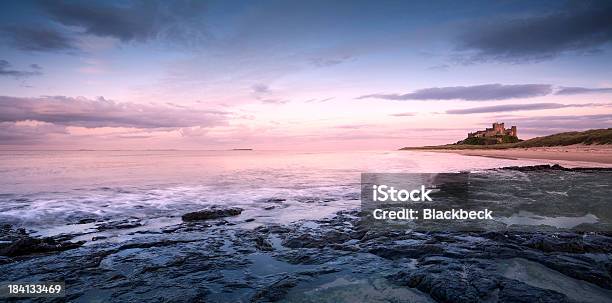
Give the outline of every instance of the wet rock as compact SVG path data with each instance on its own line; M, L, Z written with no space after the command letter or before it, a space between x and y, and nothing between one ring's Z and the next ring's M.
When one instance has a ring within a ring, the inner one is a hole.
M224 284L223 289L224 292L232 292L238 289L248 288L252 288L251 287L249 284L242 282L229 282Z
M193 286L210 289L198 297L200 301L214 302L231 297L230 301L249 301L260 302L282 300L291 288L307 286L302 281L315 282L349 276L359 279L382 273L400 289L414 288L440 302L567 302L566 292L562 294L509 279L500 272L499 259L521 258L545 266L571 278L594 284L606 289L612 289L611 236L602 234L590 234L506 231L500 232L421 232L401 230L375 230L360 222L356 211L342 211L332 218L313 221L303 221L288 225L268 224L251 229L231 228L215 225L216 221L192 222L166 227L164 233L135 237L127 242L102 241L80 249L29 258L0 257L0 280L14 280L26 275L41 279L61 277L73 286L69 301L87 301L87 290L104 284L110 302L166 300L183 301L180 295ZM13 230L10 226L0 232L0 248L26 236L25 230ZM193 292L183 298L190 299L197 297Z
M612 289L612 278L610 273L612 268L612 261L608 260L604 261L602 260L592 259L587 256L580 256L568 254L554 254L552 255L537 255L528 259L535 261L550 268L560 272L570 277L589 282L607 289Z
M255 218L249 218L244 221L244 222L248 222L246 223L251 222L255 221Z
M381 257L389 259L410 258L419 258L423 256L440 255L444 253L444 249L440 245L426 244L420 245L401 246L391 247L381 246L369 250L370 253L377 255Z
M0 256L11 257L23 256L41 253L57 252L80 247L85 241L77 242L73 242L67 241L73 237L71 236L64 236L40 238L31 237L23 228L14 229L9 225L3 225L0 229ZM7 263L10 259L3 260Z
M85 219L81 219L76 223L79 224L87 224L96 222L96 219L92 218L83 218Z
M217 226L228 225L229 223L229 222L225 220L221 220L217 222L213 225Z
M337 201L337 198L320 197L304 196L299 196L301 197L296 197L296 201L300 202L301 203L326 203L330 202Z
M255 239L256 247L257 249L263 251L272 251L273 249L272 245L264 236L260 235Z
M283 198L263 198L265 199L260 199L255 202L266 203L270 203L281 204L287 200Z
M162 233L171 233L175 232L181 228L180 226L169 226L171 227L166 227L162 229L161 228Z
M312 235L306 234L299 234L301 235L293 236L289 237L282 242L283 246L291 248L316 248L325 246L327 244L323 240Z
M295 249L291 250L287 250L277 254L276 257L280 260L284 261L291 264L306 264L304 265L322 264L335 260L340 256L349 254L352 252L341 251L329 249L322 250L318 249Z
M284 276L267 286L257 291L253 297L251 298L251 302L272 302L277 301L283 298L291 288L295 287L298 283L298 280L296 278L289 276Z
M99 231L112 230L127 229L134 228L142 226L142 223L138 221L140 220L134 220L126 219L124 220L114 221L102 223L96 226L96 227Z
M291 229L285 226L280 225L276 224L269 224L265 226L259 226L254 230L261 233L263 233L286 234L292 231Z
M19 238L9 244L0 247L0 256L12 257L29 255L39 253L58 252L76 248L85 243L84 241L74 242L59 242L52 238L42 238L40 239L31 237L26 235Z
M299 275L303 275L312 277L316 277L322 275L338 272L340 271L340 269L331 267L330 267L325 266L320 268L316 269L298 272Z
M328 245L342 243L351 239L350 234L335 230L331 230L321 234L301 233L296 235L292 235L287 237L283 242L283 246L291 248L319 248L324 247Z
M212 208L193 212L187 213L182 216L182 221L194 221L215 219L232 216L240 215L243 209L235 207L230 208Z
M498 302L544 302L548 303L559 302L573 302L565 295L551 290L534 287L519 281L505 278L491 273L488 259L474 262L465 262L449 259L441 259L434 263L429 262L425 265L413 271L401 271L388 278L398 284L418 289L428 294L438 302L449 303Z
M499 303L529 303L533 302L550 303L555 303L574 302L567 297L566 295L550 290L538 288L528 285L519 281L507 279L503 279L499 285L499 295L498 293Z
M360 200L361 198L361 196L359 192L354 192L356 193L350 193L343 196L343 199L348 200Z
M418 269L414 271L403 271L389 277L389 279L400 285L404 285L412 288L416 288L428 294L438 302L450 303L475 302L484 301L497 288L498 282L496 279L485 278L477 272L471 270L465 265L457 263L452 263L448 264L437 264Z
M561 170L564 171L570 171L572 170L561 166L557 164L551 165L545 164L545 165L523 166L516 166L504 167L500 169L503 170L511 170L524 172L539 171Z
M584 167L568 168L561 166L557 164L552 165L548 165L544 165L524 166L512 166L500 168L502 170L511 170L524 172L541 171L574 171L587 172L591 171L596 172L607 172L612 171L612 168L606 167Z
M600 253L605 252L607 253L612 252L612 239L594 235L594 236L583 237L579 235L573 234L557 235L537 235L526 241L523 245L546 252L556 252L579 253L577 254L586 253Z

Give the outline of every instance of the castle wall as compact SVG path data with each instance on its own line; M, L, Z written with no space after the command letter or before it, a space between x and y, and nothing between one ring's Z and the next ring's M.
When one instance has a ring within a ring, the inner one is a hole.
M484 130L477 131L472 133L468 133L468 137L494 137L500 135L508 135L512 136L517 137L517 127L512 125L510 129L505 129L504 123L497 123L497 122L492 124L492 128L487 128Z

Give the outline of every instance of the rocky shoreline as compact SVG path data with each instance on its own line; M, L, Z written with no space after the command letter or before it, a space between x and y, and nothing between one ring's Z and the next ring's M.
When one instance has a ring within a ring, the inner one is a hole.
M0 230L0 281L65 281L67 288L67 298L30 299L34 302L89 302L95 300L106 302L352 302L359 301L384 302L612 302L612 234L605 232L580 232L569 230L536 231L434 232L394 229L385 230L373 229L362 221L358 210L339 211L333 218L297 222L285 225L273 224L258 224L244 215L240 209L216 207L183 215L183 221L154 232L139 230L145 224L137 219L108 222L85 221L76 223L91 224L96 231L121 230L131 236L128 240L96 239L81 241L78 234L39 238L28 234L25 230L4 226ZM507 168L532 171L565 169L558 167ZM272 204L283 203L279 199L270 199Z
M361 225L357 211L344 211L332 219L303 222L285 226L269 225L247 230L214 224L183 224L171 232L137 238L126 243L109 243L85 246L56 239L33 239L19 232L2 230L18 238L3 253L0 278L4 281L23 281L28 280L65 281L68 287L68 300L77 302L102 295L104 301L135 302L153 298L187 302L230 301L238 300L257 302L275 301L287 298L293 290L306 291L298 286L316 285L316 280L326 275L334 278L361 277L367 280L376 277L386 280L385 288L406 288L414 296L430 302L575 302L571 293L539 287L508 277L498 264L506 262L534 263L564 276L564 280L596 290L594 303L612 293L612 259L612 236L605 234L488 232L484 233L427 233L392 231L385 232L369 230ZM330 301L323 292L316 301Z

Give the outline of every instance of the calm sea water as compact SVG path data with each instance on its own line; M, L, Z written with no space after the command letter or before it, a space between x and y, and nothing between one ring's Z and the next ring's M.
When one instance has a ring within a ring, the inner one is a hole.
M56 234L64 231L66 226L85 218L110 221L133 218L148 221L152 225L171 224L185 212L213 205L239 206L245 209L244 216L256 218L258 222L271 222L286 223L301 219L312 219L328 216L339 210L359 207L359 182L361 172L449 172L484 169L507 166L544 164L549 161L500 159L437 153L397 151L339 152L214 151L1 151L0 156L0 222L21 226L42 234ZM270 199L285 200L279 204Z

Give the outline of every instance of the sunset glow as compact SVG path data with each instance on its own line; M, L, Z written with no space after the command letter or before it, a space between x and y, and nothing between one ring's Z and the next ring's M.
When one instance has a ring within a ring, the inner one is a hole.
M126 2L118 1L96 3L27 1L2 3L0 39L0 149L220 149L243 148L270 149L372 149L448 143L464 138L467 132L500 120L519 127L521 139L571 130L582 130L612 126L611 6L605 2L567 4L559 1L527 2L481 2L461 7L454 1L431 4L402 2L308 2L296 3L269 1L258 3L231 1Z

